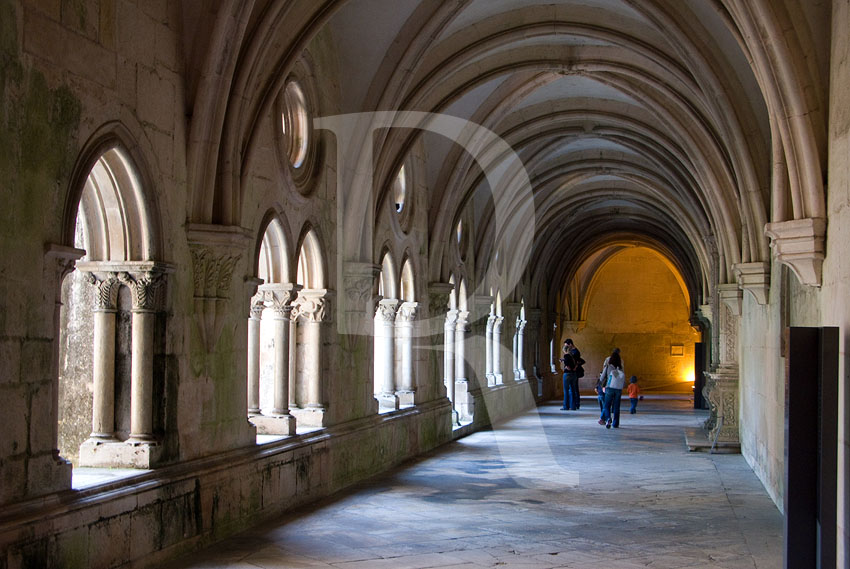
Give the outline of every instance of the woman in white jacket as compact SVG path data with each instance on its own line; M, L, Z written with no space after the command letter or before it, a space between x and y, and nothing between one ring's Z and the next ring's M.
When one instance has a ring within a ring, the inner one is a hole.
M619 428L620 408L620 404L622 392L626 380L621 357L617 348L613 354L609 357L603 369L603 374L605 372L603 389L605 394L602 415L599 421L600 426L604 424L609 429L613 423L614 428Z

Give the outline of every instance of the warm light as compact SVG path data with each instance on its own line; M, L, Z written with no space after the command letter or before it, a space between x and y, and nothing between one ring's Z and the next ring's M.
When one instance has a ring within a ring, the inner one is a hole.
M694 368L695 367L691 366L684 369L682 376L682 382L691 383L695 383L695 375Z

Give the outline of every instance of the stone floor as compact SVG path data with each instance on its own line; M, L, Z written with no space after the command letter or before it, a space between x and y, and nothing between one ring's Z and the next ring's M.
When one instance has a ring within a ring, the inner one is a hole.
M740 455L688 453L682 429L700 424L705 415L681 400L643 400L636 415L624 414L620 429L607 430L596 423L595 400L586 399L580 412L561 411L554 402L488 431L473 434L403 467L307 508L228 540L168 566L173 569L264 568L410 569L435 567L475 569L484 567L512 569L586 568L590 569L673 568L775 569L782 566L782 517Z

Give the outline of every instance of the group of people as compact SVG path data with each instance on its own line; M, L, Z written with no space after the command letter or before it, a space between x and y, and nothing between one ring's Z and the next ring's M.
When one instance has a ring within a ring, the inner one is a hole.
M609 428L619 428L621 399L625 384L625 376L623 362L619 348L614 348L613 352L604 361L596 386L597 397L601 413L598 423ZM579 378L583 377L584 373L583 365L585 361L571 339L569 338L564 341L562 362L564 370L563 378L564 394L564 401L561 410L578 410L580 406ZM630 379L627 391L631 404L630 413L635 414L638 401L640 397L640 390L637 384L637 377L633 375Z

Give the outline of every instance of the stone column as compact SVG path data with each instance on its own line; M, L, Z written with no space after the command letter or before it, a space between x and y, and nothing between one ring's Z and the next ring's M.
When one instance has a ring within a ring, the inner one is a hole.
M534 383L533 391L538 397L542 397L542 381L540 350L540 332L542 311L539 309L526 309L526 318L527 346L526 351L527 359L526 368L530 368L531 373L527 375L529 381Z
M412 342L414 322L419 304L415 302L403 302L397 313L395 325L400 349L400 367L399 388L397 392L398 401L401 406L415 405L416 382L414 377L413 350Z
M497 385L504 383L501 364L502 352L502 348L501 331L504 320L504 316L495 316L493 324L492 353L493 358L492 362L494 382Z
M383 299L379 301L375 316L375 356L373 373L380 387L380 391L377 395L380 408L395 410L399 408L399 400L395 393L395 355L394 351L395 337L395 327L396 313L399 303L398 299Z
M99 277L92 273L88 273L89 282L95 286L97 290L95 298L94 317L93 360L93 387L92 432L89 440L98 441L116 441L114 403L115 392L114 383L115 357L117 296L120 284L115 273L108 273Z
M494 337L494 326L496 319L495 315L491 312L486 320L485 339L485 373L486 381L488 386L493 386L496 382L493 369L493 355L494 351L493 347Z
M295 303L298 321L298 369L301 381L305 388L305 401L302 409L298 410L296 417L301 424L312 426L326 426L322 366L321 348L323 340L322 330L323 324L330 318L330 291L323 289L305 289L301 290Z
M131 390L131 409L129 443L138 444L150 444L155 443L153 420L153 371L155 308L157 293L162 283L162 274L146 273L135 276L124 273L118 277L129 286L132 292Z
M510 344L508 344L510 352L510 364L512 372L509 375L507 382L514 382L520 379L517 359L518 337L519 315L522 307L521 303L511 302L504 304L504 316L510 338ZM505 353L505 364L508 364L507 356L509 355Z
M516 335L516 351L517 375L517 380L527 380L527 373L525 367L526 363L525 352L526 347L524 338L527 321L518 317L516 321L517 334Z
M454 398L455 408L459 414L459 419L463 421L472 421L474 402L472 398L469 374L469 367L466 355L469 327L468 319L469 311L458 310L455 331L455 394Z
M261 289L270 303L273 316L274 344L273 405L271 421L256 424L262 433L269 434L296 435L296 419L290 413L289 405L290 395L290 339L291 319L293 308L292 303L301 287L293 284L273 285L264 285Z
M259 400L260 384L260 336L261 320L264 307L261 294L252 298L248 322L247 369L247 381L248 385L247 400L247 414L260 414Z
M422 324L427 327L427 334L430 340L430 370L429 379L426 386L419 385L419 397L423 397L423 390L427 392L424 397L434 399L442 399L447 397L446 338L445 330L446 326L445 318L448 308L449 296L454 287L453 283L429 283L428 294L427 317Z
M454 309L447 311L444 330L444 341L445 349L444 372L445 374L444 381L447 391L447 395L452 404L452 425L459 425L459 418L455 404L455 356L454 352L456 347L455 334L458 317L458 311Z
M709 438L725 445L739 445L738 398L739 370L738 365L738 331L741 312L743 291L735 284L724 284L717 287L719 300L717 314L719 349L719 362L715 369L706 373L706 386L704 390L709 402L710 411L705 426L709 431Z

